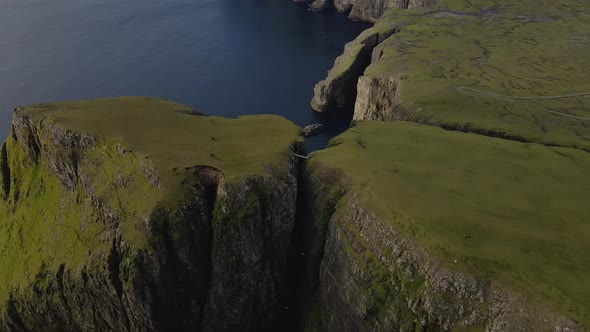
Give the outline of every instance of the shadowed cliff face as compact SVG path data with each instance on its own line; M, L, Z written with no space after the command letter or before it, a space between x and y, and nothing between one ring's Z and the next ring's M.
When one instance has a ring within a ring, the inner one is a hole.
M270 177L252 177L236 185L226 185L218 191L214 214L213 229L213 244L211 258L213 265L208 301L204 316L203 329L209 331L230 331L241 330L252 331L269 330L271 325L279 294L287 265L287 249L291 242L291 236L295 221L295 216L297 185L297 166L295 162L286 170L282 169L268 170Z
M8 161L6 145L5 142L0 148L0 182L1 180L0 186L1 192L0 198L4 199L7 197L10 191L10 170L8 165Z
M398 28L391 26L367 29L354 40L346 44L343 54L336 59L334 65L328 74L327 78L316 84L314 88L314 96L311 101L311 105L314 110L320 112L332 110L338 107L345 108L352 108L355 104L357 97L357 83L367 67L371 64L371 60L374 48L380 43L396 32Z

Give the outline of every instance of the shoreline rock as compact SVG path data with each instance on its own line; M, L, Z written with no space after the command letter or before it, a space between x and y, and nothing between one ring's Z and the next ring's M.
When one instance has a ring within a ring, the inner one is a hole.
M312 124L304 127L302 130L302 136L305 137L310 137L318 134L324 130L324 125L319 123L315 123L317 124Z
M357 93L357 83L359 78L370 64L373 50L379 43L395 33L398 29L394 26L389 27L373 27L364 31L354 40L346 44L343 53L335 61L326 78L315 85L314 90L314 95L310 103L311 107L318 112L323 112L338 107L353 107L355 102Z

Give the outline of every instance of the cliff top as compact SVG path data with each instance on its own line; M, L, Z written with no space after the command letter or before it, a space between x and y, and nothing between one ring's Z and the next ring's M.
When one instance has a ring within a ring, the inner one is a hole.
M587 208L590 195L590 154L576 149L528 144L467 133L448 131L439 128L407 122L387 122L363 121L332 141L330 148L313 153L311 161L313 165L330 169L342 169L355 184L364 191L359 195L371 210L377 212L385 221L394 223L395 229L402 230L450 268L470 272L517 288L532 296L534 302L548 302L559 311L589 326L590 322L590 285L586 282L590 273L590 243L587 236L590 232L590 213Z
M236 119L232 119L210 116L205 116L185 105L153 98L137 97L114 98L41 104L20 108L17 114L48 122L52 122L67 130L99 137L117 139L123 144L124 148L144 156L153 162L156 167L168 170L204 165L218 168L229 178L260 171L265 164L278 160L291 152L286 148L296 141L299 134L299 128L291 122L279 116L268 115L243 116Z
M504 136L526 141L581 148L590 150L590 132L587 127L590 116L590 40L587 35L590 30L590 12L586 1L520 0L478 1L446 0L430 10L395 10L386 14L376 25L380 30L387 26L397 26L399 31L377 46L373 54L373 62L364 73L369 76L385 75L396 79L399 102L408 108L414 121L470 131L485 132L495 136Z

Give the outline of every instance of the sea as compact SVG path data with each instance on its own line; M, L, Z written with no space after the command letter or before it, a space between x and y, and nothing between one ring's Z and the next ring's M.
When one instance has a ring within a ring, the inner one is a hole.
M283 0L0 0L0 142L8 135L13 110L16 106L45 102L119 96L147 96L168 99L189 105L206 114L227 117L235 117L247 114L279 114L302 126L322 122L326 127L324 132L306 141L309 151L323 148L331 138L345 130L350 124L352 109L322 114L313 112L309 105L315 83L324 78L345 44L370 25L362 22L355 22L336 12L310 12L307 3Z

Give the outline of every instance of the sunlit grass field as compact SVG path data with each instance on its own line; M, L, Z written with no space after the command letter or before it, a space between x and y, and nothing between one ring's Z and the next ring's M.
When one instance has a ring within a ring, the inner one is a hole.
M407 122L389 122L363 121L332 141L333 147L313 153L312 164L316 167L342 170L363 191L360 196L373 210L418 241L452 268L464 270L508 284L551 304L561 311L586 324L590 323L590 285L587 281L590 275L590 211L587 206L590 196L590 154L576 149L528 144L467 133L447 131L440 128Z

